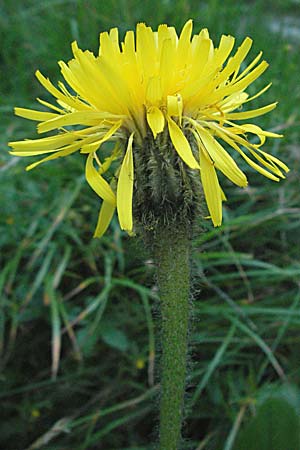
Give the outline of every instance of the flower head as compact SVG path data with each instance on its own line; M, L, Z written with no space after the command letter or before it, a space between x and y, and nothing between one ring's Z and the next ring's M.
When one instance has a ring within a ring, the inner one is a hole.
M245 105L265 92L270 84L251 97L245 91L269 66L261 57L261 52L245 67L244 61L252 45L251 38L246 38L230 58L236 40L231 36L222 35L217 49L204 28L199 34L192 36L192 21L188 20L178 37L173 27L160 24L157 33L143 23L137 24L136 35L129 30L120 46L117 27L100 34L99 56L79 49L75 41L72 46L74 58L67 63L59 62L62 75L69 87L60 82L57 88L37 70L36 75L39 81L56 100L56 105L37 99L52 112L16 108L15 113L19 116L39 122L37 129L40 134L58 130L57 134L42 138L8 143L13 149L12 154L19 156L48 155L27 167L28 171L42 162L69 155L78 151L86 155L86 179L91 187L103 201L101 207L95 236L100 236L106 231L116 208L121 228L131 232L133 228L134 204L140 182L136 174L145 168L147 179L153 175L151 167L158 163L165 167L161 180L165 179L171 171L171 184L156 201L161 203L168 196L167 202L171 202L177 188L178 176L200 180L213 225L218 227L222 221L222 201L226 199L218 180L217 171L221 172L236 185L243 187L247 186L247 179L223 145L239 153L251 167L272 180L279 181L289 169L284 163L261 149L267 137L277 138L281 136L262 129L253 123L239 124L235 123L265 114L275 108L276 102L256 109L243 109ZM116 143L109 156L104 158L101 145L109 140ZM187 197L188 187L193 190L197 184L183 181L184 190L183 197ZM110 184L107 175L114 167L114 175ZM149 201L154 194L149 192Z

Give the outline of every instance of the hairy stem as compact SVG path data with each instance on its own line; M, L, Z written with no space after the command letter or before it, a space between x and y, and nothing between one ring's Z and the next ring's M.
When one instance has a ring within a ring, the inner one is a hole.
M189 259L190 241L186 224L174 224L174 226L165 226L157 227L155 238L155 253L156 257L158 282L160 294L160 302L162 325L161 387L160 414L160 450L178 450L180 444L184 394L185 388L189 307L189 299L190 277Z

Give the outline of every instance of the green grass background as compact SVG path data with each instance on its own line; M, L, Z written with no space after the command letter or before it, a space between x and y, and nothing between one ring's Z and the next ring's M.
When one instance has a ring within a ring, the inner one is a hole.
M299 450L300 347L299 178L299 99L300 3L295 0L268 1L122 0L55 0L42 2L35 0L0 0L0 110L1 114L0 193L1 204L0 227L0 448L4 450L42 449L53 450L150 450L155 448L157 425L158 342L159 328L152 320L158 315L153 263L138 243L121 233L116 221L102 240L92 240L100 201L83 180L84 158L79 155L46 164L29 173L23 170L30 160L14 158L7 153L6 141L35 137L35 124L13 116L13 106L34 107L36 97L49 98L35 79L34 72L38 68L55 82L60 79L57 61L71 59L70 43L76 39L81 47L97 51L99 32L118 26L122 34L141 20L155 27L160 23L174 24L179 30L188 18L193 18L195 32L207 26L216 44L222 33L235 35L239 44L246 35L254 38L253 55L262 49L270 68L249 92L273 81L273 86L256 104L262 106L277 99L280 105L274 112L255 121L262 127L284 133L284 140L269 140L264 149L284 160L291 169L287 179L277 184L248 169L250 187L243 191L222 180L229 200L224 207L224 226L216 230L206 221L203 234L195 235L193 250L193 323L190 334L191 339L184 450Z

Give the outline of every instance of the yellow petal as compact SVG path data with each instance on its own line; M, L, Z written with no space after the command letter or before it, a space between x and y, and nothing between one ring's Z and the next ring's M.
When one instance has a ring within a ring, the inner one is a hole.
M214 64L217 66L221 66L225 62L232 50L234 45L235 39L231 36L222 35L220 41L219 47L215 50L214 60Z
M65 111L50 103L39 98L37 98L37 101L41 104L59 113L60 114L64 114Z
M220 226L222 222L222 201L223 197L222 192L220 187L215 169L211 160L207 157L202 150L200 153L200 168L201 180L205 197L210 215L214 226Z
M235 82L239 80L245 76L258 62L260 59L263 53L264 52L259 52L259 53L252 61L239 75L234 77L233 81L235 81ZM234 75L237 75L237 71L236 74Z
M40 164L45 162L48 161L56 159L60 157L64 157L69 155L79 150L81 144L79 143L75 143L75 144L68 146L61 150L57 151L53 154L42 159L26 167L26 171L32 170L34 168Z
M133 154L132 150L133 136L133 132L128 141L126 153L121 166L118 182L117 189L117 206L119 221L121 229L128 231L132 231L133 226L132 209L133 186L134 178Z
M111 188L104 178L98 173L93 164L93 159L94 157L92 153L90 153L87 158L86 167L86 171L85 173L87 181L90 186L97 194L100 197L105 201L113 205L116 205L116 200L115 195Z
M90 107L76 98L71 96L71 95L66 96L60 91L56 88L54 86L49 79L44 77L39 71L36 71L35 75L44 88L49 92L56 98L71 108L75 108L80 109L79 105L80 107L84 109L89 109Z
M231 128L232 132L228 131L227 127L222 129L224 131L235 141L246 148L261 164L276 175L282 178L285 178L279 168L271 161L269 162L262 158L257 152L260 144L255 145L249 142L244 138L240 136L240 130L243 131L244 127L236 126ZM258 136L263 143L264 141L264 133L269 134L258 127L251 124L247 124L246 127L250 127L252 133L254 129L258 130L254 133L256 134L260 129L260 133ZM274 181L278 181L277 177L270 176L269 172L266 171L259 166L255 165L257 166L256 170L269 178L273 179ZM246 159L242 152L239 148L238 150L245 160ZM252 167L254 168L255 163L252 160ZM221 137L221 133L219 130L218 133ZM225 141L224 137L222 137Z
M254 81L268 68L268 64L266 61L262 61L260 64L247 75L238 81L233 83L229 84L220 90L220 94L221 92L223 96L232 94L231 93L235 91L244 90Z
M96 58L92 52L80 50L75 42L72 45L72 49L75 59L71 60L68 64L70 72L66 71L63 75L68 82L80 96L86 100L92 105L97 105L97 109L101 110L118 111L122 114L128 112L128 100L125 105L122 100L124 80L115 74L121 66L118 64L113 64L111 60L113 55L109 54L104 57L101 50L101 57ZM72 77L67 78L69 73ZM73 81L74 75L76 79Z
M220 111L218 111L217 115L221 117L226 114L226 118L228 113L235 110L245 103L249 97L247 93L238 91L232 94L224 99L218 103L218 108L220 108ZM221 111L223 112L221 113L219 112Z
M161 101L162 97L162 93L161 82L160 77L153 77L151 78L150 78L147 85L146 98L146 102L151 104L149 105L158 105Z
M227 64L222 71L218 73L218 76L212 77L211 73L208 74L208 85L201 92L201 101L208 101L208 103L214 103L219 101L233 92L245 89L245 88L234 87L230 92L230 88L232 88L232 82L227 83L223 83L227 81L231 74L238 71L240 66L250 49L252 44L252 40L247 37L238 49L235 55L229 59ZM220 88L215 90L216 86L221 86ZM216 91L212 94L213 89ZM249 84L252 82L250 80Z
M115 206L108 202L107 201L103 201L99 214L98 219L97 225L94 233L94 237L97 238L101 238L106 231L112 219L115 210Z
M244 134L245 131L246 133L249 132L258 136L259 137L263 136L264 137L280 138L284 136L279 134L263 130L263 129L256 125L252 124L246 124L240 125L234 124L234 126L241 130Z
M230 113L226 114L226 119L231 120L242 120L252 118L259 116L260 116L269 112L275 108L277 104L277 102L265 106L257 109L236 113Z
M224 81L234 72L239 69L240 66L242 62L245 58L249 51L252 45L252 40L248 37L245 38L245 39L239 47L234 56L230 58L226 66L223 70L218 78L218 84L222 83Z
M106 112L90 111L77 111L72 113L68 113L61 116L57 116L53 119L38 124L38 132L43 133L49 131L66 126L73 125L96 125L102 120L117 119L121 119L123 116L114 115Z
M100 139L93 143L84 145L82 146L81 153L88 153L96 151L102 144L110 139L117 130L121 127L122 123L122 121L117 121L108 131L108 132L103 135Z
M161 52L160 61L160 73L162 93L163 96L166 96L169 91L170 93L170 86L172 86L173 80L176 75L176 71L170 71L170 67L174 67L176 60L176 44L174 40L170 38L163 41Z
M115 52L117 49L113 41L108 33L109 32L102 32L101 34L100 32L99 41L100 44L99 49L99 55L105 55L109 54L115 57Z
M126 32L124 41L122 44L121 43L123 52L128 58L129 54L131 57L135 56L135 39L134 32L131 30Z
M257 151L264 155L265 158L273 162L280 167L287 173L288 173L290 169L280 160L274 156L263 151L259 149L257 149Z
M172 116L179 117L179 122L181 125L183 107L183 103L182 98L180 94L176 94L178 95L171 96L167 96L167 112L170 117Z
M182 131L178 126L171 118L167 116L168 125L169 133L171 140L178 154L181 158L190 168L195 169L199 169L199 165L195 158L193 154L189 143Z
M250 166L260 173L268 178L273 180L274 181L279 181L279 178L275 176L260 166L252 160L243 152L235 141L237 141L237 139L241 139L241 145L245 145L246 147L247 141L246 143L238 136L236 136L231 133L227 130L223 129L222 131L221 127L215 127L216 130L220 137L239 153L245 160ZM250 151L249 145L247 147ZM274 170L273 168L270 170Z
M252 160L240 149L239 148L239 152L241 155L250 166L263 175L268 178L274 181L279 181L279 178L269 172L260 166Z
M222 202L225 201L227 201L227 198L224 192L220 186L221 196Z
M63 133L65 134L60 134L56 136L46 137L48 138L29 140L9 142L8 145L18 152L20 152L20 157L25 152L29 152L36 155L50 152L55 151L64 145L71 144L77 138L71 133Z
M101 163L101 167L99 169L99 174L102 174L106 172L110 167L112 163L122 155L122 153L120 149L120 144L118 141L115 146L112 150L110 156L107 157L103 160L105 161ZM115 184L114 182L113 190L115 191ZM115 180L114 178L113 181Z
M269 160L270 162L267 161L258 154L256 150L260 151L258 150L260 149L253 150L255 149L249 148L250 153L263 165L268 169L280 177L284 179L285 177L282 173L281 171L272 160Z
M43 87L55 97L58 99L60 99L65 100L65 96L56 88L54 86L49 79L44 77L38 69L35 73L36 77Z
M14 109L15 115L31 120L40 121L44 121L52 119L57 117L57 114L48 112L45 112L33 110L22 108L17 107Z
M155 75L156 48L155 47L154 34L151 28L147 26L143 23L138 23L136 29L136 55L139 67L144 75L146 84L150 78Z
M158 107L155 106L151 107L147 110L147 121L152 131L154 138L155 140L156 138L157 134L162 132L164 128L165 122L164 116L162 112Z
M222 171L227 178L237 185L243 187L247 186L247 179L245 175L239 168L233 159L225 150L207 131L200 127L198 127L197 130L204 146L211 158L217 168Z
M179 65L179 66L183 66L186 60L187 54L190 50L190 43L193 24L192 20L190 19L184 25L179 38L177 52L177 57Z
M272 85L272 83L270 83L267 85L262 89L254 95L250 97L247 98L244 103L249 102L259 97L260 96L269 89Z
M120 67L115 64L115 61L111 61L111 58L103 60L99 58L98 64L101 74L106 82L109 82L110 87L111 85L112 92L115 97L120 104L118 110L122 114L128 114L130 107L132 104L132 98L129 85L124 78L123 73Z

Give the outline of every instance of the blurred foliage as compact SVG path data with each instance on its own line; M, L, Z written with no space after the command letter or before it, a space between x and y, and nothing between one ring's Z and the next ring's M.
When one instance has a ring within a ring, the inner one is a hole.
M12 116L13 105L33 107L35 97L48 98L33 76L38 68L55 82L59 77L57 61L71 59L70 42L76 39L81 47L97 51L99 32L118 25L122 34L138 21L145 21L155 27L164 21L179 28L188 18L193 17L195 30L208 26L215 43L222 33L235 34L238 44L247 34L254 39L254 52L263 49L270 68L255 85L257 89L272 80L274 86L256 102L261 106L276 99L280 102L277 110L261 119L260 126L284 133L286 138L267 143L268 151L281 157L292 169L287 179L278 185L249 170L250 188L239 189L222 180L229 200L224 207L225 220L222 229L214 229L205 221L203 234L195 233L193 257L193 321L191 329L190 372L187 389L187 407L185 424L186 450L262 450L269 447L250 447L254 435L270 426L270 413L279 432L275 436L286 438L286 450L298 449L299 400L300 373L299 360L300 295L299 230L300 221L299 164L299 81L300 5L298 1L249 1L143 0L56 0L40 2L36 0L1 0L0 5L0 106L1 116L0 193L1 203L0 230L0 400L0 447L6 450L36 449L57 450L69 449L84 450L153 450L157 428L157 397L159 338L158 308L153 264L142 244L123 235L115 222L102 241L91 239L100 202L84 181L82 155L47 164L29 173L24 171L27 161L9 156L6 151L6 141L35 136L34 124ZM277 441L272 441L273 449L282 450Z
M238 438L235 446L235 450L255 450L259 448L261 450L272 450L276 448L278 450L298 450L300 447L300 432L299 409L300 391L294 387L284 385L280 388L273 386L269 386L267 395L263 395L263 389L260 390L261 397L256 416L251 419Z

